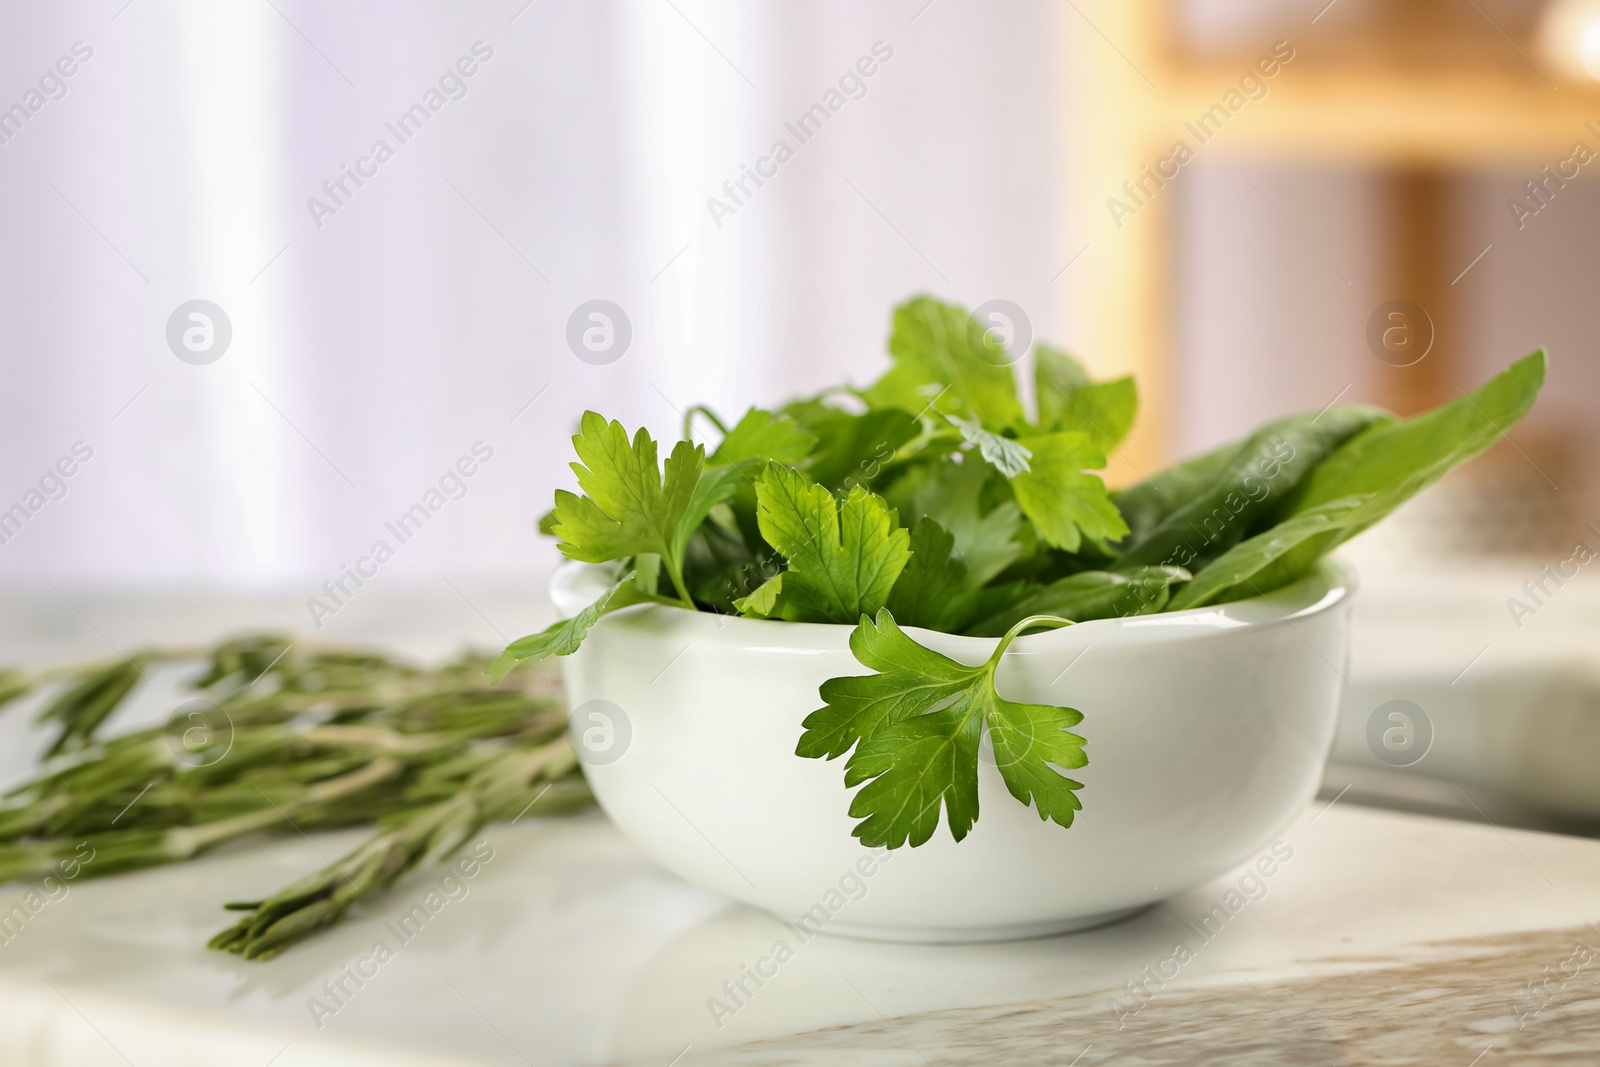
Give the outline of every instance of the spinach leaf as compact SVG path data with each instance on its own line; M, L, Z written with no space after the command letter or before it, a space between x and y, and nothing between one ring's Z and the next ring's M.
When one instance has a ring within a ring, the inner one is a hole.
M1160 611L1167 605L1173 585L1189 580L1189 572L1177 567L1149 566L1132 568L1128 572L1086 571L1060 579L1046 586L1030 583L1004 608L968 628L965 632L973 636L988 637L1000 636L1022 619L1031 615L1053 615L1081 622L1097 619L1147 614Z
M1170 610L1180 610L1261 595L1283 584L1261 576L1275 563L1315 539L1348 529L1372 508L1376 494L1359 494L1322 504L1299 513L1265 532L1238 544L1202 570L1168 605Z
M1173 609L1258 595L1297 579L1334 547L1373 525L1449 470L1487 449L1532 407L1545 378L1546 354L1541 349L1518 361L1472 393L1426 413L1397 421L1377 423L1346 443L1310 472L1303 485L1282 505L1280 527L1308 516L1321 516L1328 528L1293 540L1278 532L1281 546L1270 551L1256 547L1241 555L1251 561L1264 552L1260 566L1249 567L1249 578L1214 591L1215 579L1206 578L1207 566L1172 604ZM1223 557L1216 562L1238 569L1240 562ZM1292 527L1297 536L1306 527Z
M1163 564L1181 566L1195 573L1252 532L1252 525L1286 499L1306 474L1356 433L1392 418L1378 409L1349 406L1332 408L1314 416L1296 416L1272 422L1247 438L1223 463L1212 453L1195 462L1184 479L1168 474L1163 485L1147 489L1136 487L1128 492L1147 504L1161 497L1178 497L1176 507L1156 521L1141 537L1118 545L1122 564ZM1217 472L1200 488L1196 478L1213 474L1213 463Z

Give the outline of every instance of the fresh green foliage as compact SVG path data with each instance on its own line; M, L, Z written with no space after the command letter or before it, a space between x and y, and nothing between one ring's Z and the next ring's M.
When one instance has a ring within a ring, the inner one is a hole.
M901 627L999 639L1003 648L1031 616L1082 622L1177 610L1261 595L1301 578L1328 550L1374 523L1452 467L1480 452L1529 409L1543 380L1543 352L1527 357L1474 393L1431 413L1402 421L1376 408L1348 404L1273 421L1246 437L1111 493L1098 473L1134 426L1139 394L1131 377L1097 381L1077 359L1041 343L1033 351L1033 413L1020 398L1010 354L964 308L920 295L895 310L888 342L890 367L876 382L792 402L774 412L748 410L703 461L700 451L679 443L659 473L653 442L589 413L578 439L580 497L558 493L556 532L567 555L637 571L576 618L513 644L497 664L571 653L605 613L654 601L758 619L853 624L856 658L879 673L830 681L821 694L828 706L808 718L800 755L834 757L855 748L846 773L862 840L895 846L926 841L943 812L954 837L963 837L977 819L975 745L986 728L998 749L1018 746L1018 723L1077 723L1077 712L1059 706L1008 704L993 690L994 666L967 668L919 646ZM1001 773L1015 797L1066 826L1078 800L1054 767L1082 766L1082 745L1049 760L1030 747ZM1047 731L1028 735L1050 752L1066 743ZM658 558L666 588L645 567Z
M797 751L798 756L834 758L856 747L846 766L846 787L865 784L851 803L850 815L862 819L853 832L865 845L894 847L926 843L939 823L941 801L953 838L964 838L978 818L978 759L981 736L986 728L994 746L995 762L1010 792L1022 803L1036 802L1040 816L1069 827L1081 805L1074 792L1083 786L1051 769L1085 766L1084 739L1065 731L1083 718L1075 709L1004 700L995 689L995 673L1008 646L1023 629L1038 625L1064 625L1068 620L1043 617L1023 619L1008 631L985 662L972 668L920 645L905 635L887 610L862 620L851 636L850 646L859 662L879 673L831 679L820 690L826 706L807 717Z
M489 672L492 681L499 681L520 661L531 658L542 659L552 655L568 655L577 650L591 627L605 614L626 607L648 602L672 604L672 600L643 590L631 572L592 602L571 617L558 621L539 633L524 637L508 645L490 665Z
M849 623L883 606L910 557L909 537L882 499L855 485L841 503L828 489L813 482L799 471L771 462L756 487L759 527L764 540L789 561L780 586L774 589L772 608L760 613L792 621Z
M1129 531L1101 479L1085 470L1105 466L1105 457L1083 432L1069 431L1022 439L1032 457L1029 469L1013 477L1011 484L1022 510L1032 522L1040 537L1055 547L1071 552L1077 550L1085 537L1093 541L1117 540Z
M1032 452L1016 439L984 429L980 423L953 415L949 420L959 431L964 441L976 447L980 456L1003 475L1013 479L1031 469Z
M1031 583L1010 591L1010 601L1004 609L968 626L965 632L978 636L1000 636L1023 618L1033 615L1061 616L1080 622L1104 618L1127 617L1158 612L1168 604L1172 586L1190 580L1189 572L1172 566L1137 566L1123 572L1085 571L1062 578L1043 586Z
M1374 494L1359 494L1308 509L1235 546L1201 571L1198 576L1179 593L1171 605L1176 611L1222 600L1227 591L1244 585L1257 595L1276 587L1257 583L1254 578L1275 562L1285 558L1311 540L1346 528L1374 501Z
M496 684L485 683L486 656L468 655L437 669L423 669L374 652L299 644L273 634L231 640L209 649L150 649L129 660L36 672L6 671L6 692L16 699L41 698L57 737L51 751L70 751L47 762L40 776L12 790L0 808L0 882L47 877L94 878L193 858L227 842L262 834L286 835L376 821L379 833L354 852L268 899L229 907L250 913L211 944L251 959L267 959L368 902L429 858L446 854L492 821L571 810L590 801L566 735L566 717L554 690L534 672L524 670ZM198 663L203 669L185 684L189 695L211 705L199 722L188 700L161 726L102 738L100 729L149 673Z
M1015 428L1025 422L1007 355L995 337L963 309L928 297L918 297L895 310L889 349L895 363L891 371L862 394L873 408L900 408L920 415L932 408L942 413L964 416L994 429Z
M1196 466L1194 473L1207 476L1204 482L1146 490L1136 487L1128 493L1154 497L1165 493L1175 498L1173 507L1118 548L1122 563L1178 565L1196 572L1253 532L1256 521L1293 494L1303 478L1342 444L1371 426L1385 423L1393 417L1373 408L1348 406L1308 416L1294 416L1263 426L1227 456L1215 472Z
M656 444L642 427L630 442L623 425L587 411L573 443L581 462L571 464L584 495L557 490L553 531L565 556L594 564L645 554L660 555L684 604L693 606L681 580L682 553L689 534L703 520L720 494L731 493L734 487L730 478L713 479L708 489L702 489L704 450L687 442L678 442L662 469L658 464Z
M955 552L965 564L968 584L972 589L984 586L1028 553L1028 534L1020 507L1014 499L985 500L995 495L1005 480L984 462L952 462L914 466L887 491L888 500L915 524L931 520L948 530L955 540Z
M887 606L893 616L905 625L945 632L958 632L964 628L978 602L977 592L970 587L966 564L958 553L954 536L931 518L926 518L917 525L910 538L911 560L892 589Z
M1257 595L1278 587L1305 573L1323 554L1380 520L1456 465L1482 452L1531 409L1545 377L1545 354L1540 350L1518 361L1474 392L1431 411L1404 420L1377 419L1310 470L1267 530L1220 557L1175 598L1172 607L1177 609Z
M807 431L792 419L775 415L761 409L751 408L745 415L724 437L709 459L711 465L735 465L756 460L768 460L789 464L797 463L804 459L818 443L818 437Z
M1081 363L1057 349L1041 344L1035 350L1035 386L1040 429L1076 431L1087 434L1094 448L1102 452L1114 450L1131 428L1138 406L1137 390L1134 380L1127 376L1103 382L1093 382Z
M614 579L588 608L510 646L494 660L472 655L430 671L369 651L314 647L263 634L204 649L144 649L114 660L42 671L0 669L0 707L37 700L39 721L55 730L43 771L0 803L0 881L42 877L72 859L86 878L188 859L242 837L376 822L376 835L347 856L266 898L229 906L245 914L211 946L263 960L340 919L430 858L446 855L491 822L582 807L590 798L565 736L566 718L536 661L574 653L608 614L625 610L698 610L747 615L759 627L801 620L853 626L849 645L866 673L827 680L817 709L797 724L799 757L844 760L856 837L888 848L926 843L943 821L958 842L976 826L985 737L1006 790L1045 819L1070 828L1084 787L1063 773L1087 765L1084 716L1072 707L1005 698L1005 654L1025 630L1198 607L1267 594L1306 575L1322 556L1497 440L1532 407L1545 376L1545 353L1535 352L1461 399L1410 419L1354 405L1289 417L1111 494L1097 473L1133 426L1138 398L1131 378L1095 381L1078 361L1042 344L1033 352L1035 410L1025 411L1007 353L964 309L922 295L894 311L888 371L875 383L747 413L730 426L704 407L690 410L722 435L714 448L679 441L661 463L654 439L588 411L575 438L577 492L562 490L539 526L569 559L606 566ZM185 661L204 665L188 687L214 704L222 719L197 732L186 714L160 727L104 737L105 726L152 673ZM910 628L986 639L967 665L912 638Z

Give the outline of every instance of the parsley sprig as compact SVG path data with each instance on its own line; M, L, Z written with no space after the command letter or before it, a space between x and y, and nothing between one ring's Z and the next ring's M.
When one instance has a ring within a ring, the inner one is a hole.
M1076 709L1006 700L998 694L994 676L1013 639L1032 627L1070 625L1071 620L1047 615L1030 616L1012 625L983 663L970 667L920 645L905 634L886 609L874 618L863 618L850 637L855 658L878 673L831 679L820 687L825 706L806 718L796 755L832 759L855 747L845 767L845 786L863 785L850 805L850 814L863 820L852 833L867 846L892 848L926 843L939 823L941 801L953 838L963 840L978 818L978 762L981 737L987 731L998 768L1011 794L1022 804L1036 803L1040 816L1068 828L1081 805L1075 792L1083 786L1055 770L1085 766L1084 738L1066 731L1084 717Z

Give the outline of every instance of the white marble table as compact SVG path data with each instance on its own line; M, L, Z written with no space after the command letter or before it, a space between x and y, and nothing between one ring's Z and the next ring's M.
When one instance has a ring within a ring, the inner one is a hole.
M1439 776L1426 761L1405 780L1434 789L1422 806L1466 816L1459 822L1355 807L1361 784L1326 811L1319 801L1283 839L1295 855L1209 940L1187 927L1227 898L1228 878L1113 927L1062 938L982 946L887 945L818 937L735 1004L725 989L786 934L772 919L686 886L653 866L596 814L487 830L496 858L403 946L388 925L425 898L437 875L417 874L371 911L267 964L249 964L201 947L229 918L218 903L267 893L351 847L360 832L253 845L176 868L71 884L67 893L8 929L4 915L29 887L0 886L0 1067L146 1065L503 1064L962 1064L1479 1064L1600 1060L1600 921L1600 841L1494 828L1507 817L1473 785L1513 785L1521 796L1592 778L1578 742L1600 729L1600 702L1538 698L1538 719L1503 698L1531 666L1588 667L1600 618L1600 591L1575 588L1520 631L1505 621L1503 600L1521 572L1510 568L1407 583L1370 577L1358 613L1352 681L1376 698L1401 695L1429 704L1441 731ZM158 641L202 641L247 625L305 628L296 598L133 597L49 590L0 602L0 659L50 663ZM488 647L543 624L549 612L535 581L526 585L378 590L340 619L336 638L375 641L431 658L468 641ZM21 709L0 717L0 781L24 777L44 742ZM1445 708L1406 686L1452 682L1474 693ZM157 719L169 708L154 694L110 725L118 729ZM350 976L380 939L396 951L357 986ZM738 1009L714 1021L710 999ZM1340 752L1360 760L1359 735Z
M284 840L179 867L72 885L0 944L0 1065L211 1065L674 1064L1167 1064L1522 1063L1600 1054L1600 920L1600 842L1319 803L1282 837L1293 856L1247 897L1228 898L1238 875L1186 894L1122 924L1068 937L987 945L891 945L820 936L807 943L720 1021L708 1006L788 933L772 918L683 885L647 860L596 814L490 828L484 838L495 858L404 943L392 924L435 886L435 875L418 875L379 907L270 963L248 963L201 947L226 918L218 901L260 894L321 863L358 839L353 833ZM1239 910L1195 933L1205 913L1231 903ZM380 939L394 950L392 960L360 964ZM20 899L23 887L6 887L0 909Z

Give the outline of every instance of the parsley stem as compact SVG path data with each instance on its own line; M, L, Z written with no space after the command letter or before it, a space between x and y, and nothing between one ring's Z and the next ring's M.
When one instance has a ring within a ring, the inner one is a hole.
M687 590L681 575L681 568L668 556L664 556L663 561L666 566L670 579L679 598L687 609L692 611L699 610L697 606Z
M1063 617L1051 615L1033 615L1023 619L1011 627L1000 640L989 661L991 667L996 666L1012 641L1027 629L1039 626L1046 626L1053 629L1073 625L1074 621Z
M692 432L694 419L696 415L702 416L716 427L723 437L727 436L729 429L717 415L707 405L695 405L684 412L683 421L682 440L693 441Z

